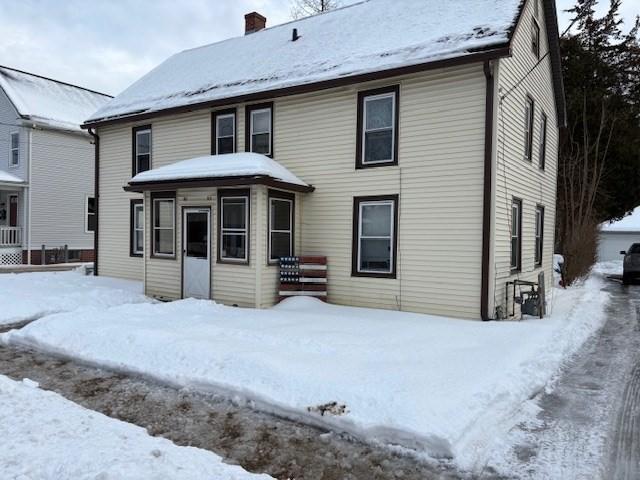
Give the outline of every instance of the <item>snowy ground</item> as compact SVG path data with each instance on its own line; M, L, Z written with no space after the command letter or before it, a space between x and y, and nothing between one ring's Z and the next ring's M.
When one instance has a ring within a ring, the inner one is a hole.
M124 304L131 304L151 301L142 295L142 283L85 275L79 271L70 272L23 273L17 274L0 274L0 325L6 325L38 318L52 313L67 312L82 308L103 308Z
M64 479L137 480L165 478L191 480L219 479L232 480L266 479L272 477L250 474L239 467L224 464L218 456L208 451L190 447L179 447L167 440L150 436L142 428L110 418L79 406L54 393L40 390L35 383L28 380L17 382L0 375L0 437L5 440L0 451L0 469L3 478L31 480L42 479Z
M187 300L165 304L135 304L88 312L79 311L48 316L20 330L3 334L2 341L10 344L27 345L115 369L145 374L177 386L225 391L239 399L247 399L257 408L345 430L364 439L396 444L434 456L452 457L463 468L478 469L484 465L489 451L500 443L514 422L523 403L544 387L565 360L602 324L607 294L601 291L603 278L596 274L579 286L565 290L555 290L549 318L515 322L474 322L422 315L327 305L312 299L293 299L273 309L264 311L225 307L208 301Z

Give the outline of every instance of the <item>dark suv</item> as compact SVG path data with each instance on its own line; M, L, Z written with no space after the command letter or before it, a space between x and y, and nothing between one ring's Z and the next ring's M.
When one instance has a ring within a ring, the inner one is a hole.
M634 243L628 250L619 252L624 255L623 270L623 284L629 284L632 280L640 278L640 243Z

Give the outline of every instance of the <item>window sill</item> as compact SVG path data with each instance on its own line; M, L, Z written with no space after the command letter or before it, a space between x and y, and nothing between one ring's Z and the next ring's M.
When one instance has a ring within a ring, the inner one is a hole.
M169 260L176 260L176 255L166 255L152 254L151 256L150 254L150 259Z
M246 266L250 266L250 261L248 260L240 260L224 259L218 258L216 262L217 264L228 265Z
M140 254L136 253L130 253L130 255L128 256L133 257L142 258L143 256L143 255L141 252Z
M352 277L367 278L393 279L397 278L396 272L390 273L384 273L364 272L352 271L351 275Z
M399 165L397 160L393 160L391 161L387 161L375 163L364 163L360 161L357 162L356 167L357 170L367 169L371 168L384 167L395 166Z
M510 273L512 275L522 273L522 272L521 268L511 268Z

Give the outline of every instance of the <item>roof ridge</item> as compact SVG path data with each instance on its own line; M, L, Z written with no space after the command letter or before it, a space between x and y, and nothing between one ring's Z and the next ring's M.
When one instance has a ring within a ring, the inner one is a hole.
M293 19L286 22L271 26L250 34L251 35L257 35L264 32L287 26L293 23L302 22L306 20L324 15L332 14L332 13L358 6L373 0L360 0L360 1L331 10L314 14L309 16L298 19ZM178 55L178 54L205 48L215 45L221 44L228 41L246 37L248 35L244 35L234 36L211 43L190 48L178 52L172 56Z
M64 81L58 80L52 78L26 71L4 65L0 65L0 69L4 69L32 76L38 78L64 85L75 88L83 90L96 94L104 96L111 98L114 98L114 96L85 87L69 83Z

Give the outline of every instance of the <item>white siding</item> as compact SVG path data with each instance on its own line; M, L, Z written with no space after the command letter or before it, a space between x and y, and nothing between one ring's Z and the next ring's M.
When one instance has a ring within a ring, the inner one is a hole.
M31 185L32 193L31 226L32 230L31 249L39 249L43 244L50 248L60 247L66 244L71 249L93 249L93 233L85 233L85 207L87 196L94 196L94 147L89 136L48 130L33 130L32 137L32 166Z
M538 60L531 50L531 25L534 9L534 0L529 0L526 4L520 22L515 31L513 42L513 57L500 60L497 72L498 86L497 95L506 97L498 102L496 127L498 140L495 200L495 252L494 276L493 280L495 305L505 307L505 282L517 278L525 280L536 280L539 271L544 270L548 293L553 285L552 262L553 255L558 147L558 130L550 61L548 56L534 69ZM522 224L522 271L511 275L510 262L511 197L518 197L523 201ZM525 100L528 93L535 101L533 159L531 163L524 159L524 138ZM543 266L535 267L534 254L535 210L538 203L545 207ZM540 117L543 110L548 117L546 166L543 172L538 166ZM539 20L541 31L541 58L547 53L549 48L541 5Z

